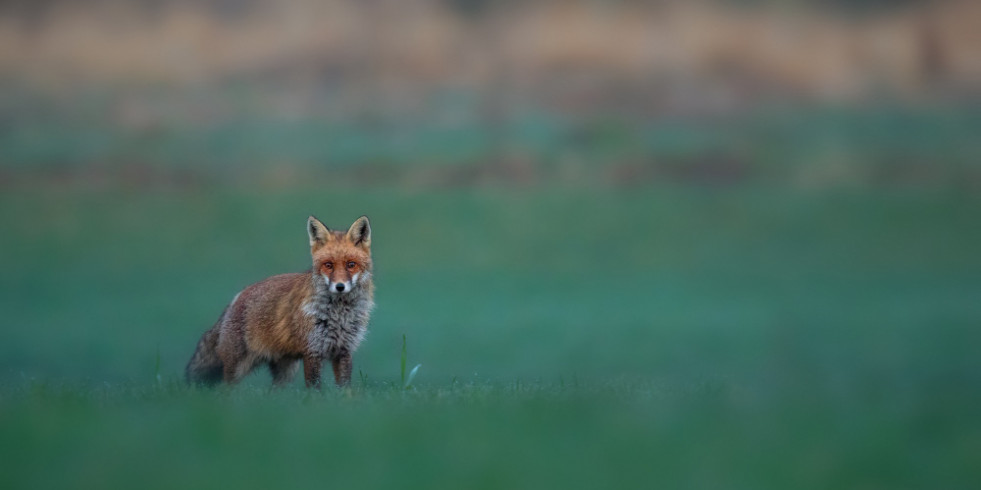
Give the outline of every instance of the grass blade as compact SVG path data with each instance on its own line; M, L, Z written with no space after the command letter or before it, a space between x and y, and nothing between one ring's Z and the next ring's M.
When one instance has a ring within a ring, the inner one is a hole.
M412 382L422 364L418 364L409 372L408 379L404 382L403 387L405 389L410 389Z
M402 350L401 355L401 363L400 368L402 386L406 386L406 367L407 357L406 336L407 335L403 334Z

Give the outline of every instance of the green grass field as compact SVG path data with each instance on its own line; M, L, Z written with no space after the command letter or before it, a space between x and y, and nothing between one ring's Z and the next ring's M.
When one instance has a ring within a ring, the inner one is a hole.
M714 189L662 186L622 191L466 189L419 193L389 189L351 190L168 192L5 191L0 198L0 488L262 488L296 486L375 488L969 488L981 481L981 234L978 193L905 189L800 191L761 184ZM270 393L268 372L259 371L234 390L196 391L182 385L180 375L197 339L239 289L269 275L308 267L304 222L310 212L338 228L365 212L372 218L378 306L367 338L356 357L353 388L309 393L297 381L292 388ZM399 368L403 334L407 338L408 366L422 365L411 389L402 389Z

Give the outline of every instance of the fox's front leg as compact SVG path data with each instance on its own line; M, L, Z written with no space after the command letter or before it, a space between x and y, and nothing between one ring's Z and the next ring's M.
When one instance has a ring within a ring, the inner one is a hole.
M306 355L303 359L304 373L305 377L306 387L320 389L321 385L320 380L320 373L323 360L321 356L317 355Z
M349 385L352 373L352 357L350 353L345 350L332 359L332 365L336 384L343 387Z

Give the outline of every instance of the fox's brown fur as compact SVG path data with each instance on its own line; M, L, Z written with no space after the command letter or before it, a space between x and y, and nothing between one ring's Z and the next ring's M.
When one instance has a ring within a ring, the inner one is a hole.
M311 215L308 226L313 266L308 272L277 275L249 286L239 293L225 309L213 328L203 334L186 369L187 380L193 383L214 384L220 382L235 383L261 364L268 364L275 385L285 384L292 379L302 359L307 387L319 387L321 366L325 360L331 360L336 384L343 386L349 384L352 370L352 355L365 335L370 314L374 305L370 243L370 227L367 217L361 216L346 232L330 230Z

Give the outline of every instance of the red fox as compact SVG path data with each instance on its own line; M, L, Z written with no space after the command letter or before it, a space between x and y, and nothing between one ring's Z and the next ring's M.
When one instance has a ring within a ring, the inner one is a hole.
M307 387L319 388L321 366L326 359L331 361L337 386L349 385L352 371L352 356L366 333L370 313L374 306L373 295L370 224L366 216L359 217L347 232L330 230L317 218L310 216L307 225L313 267L306 272L277 275L247 287L235 296L212 328L203 334L186 369L187 382L212 385L222 381L233 385L261 364L268 364L275 387L292 381L301 359Z

